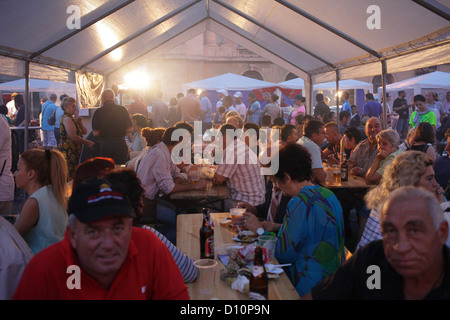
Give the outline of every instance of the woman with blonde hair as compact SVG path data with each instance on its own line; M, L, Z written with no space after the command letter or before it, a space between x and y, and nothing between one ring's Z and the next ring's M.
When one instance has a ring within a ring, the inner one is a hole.
M67 203L66 194L67 172L67 164L62 153L56 150L46 150L30 149L23 153L18 163L17 170L14 174L17 187L25 190L29 196L24 204L20 213L14 225L18 232L22 235L34 254L49 246L63 239L67 223L67 216L66 211Z
M64 112L60 122L60 140L58 146L59 151L61 151L66 158L68 170L68 179L71 180L76 167L79 163L83 143L89 147L93 147L96 143L94 142L83 138L83 135L87 133L87 128L83 125L82 118L78 116L78 111L75 98L70 97L65 97L61 103L61 108Z
M443 190L441 186L436 182L433 167L434 160L421 151L408 151L399 155L386 167L385 172L381 180L380 184L368 192L365 197L366 205L371 211L359 243L356 250L368 243L375 240L382 239L381 231L379 221L378 208L389 193L402 186L410 186L421 187L435 194L440 202L444 201Z
M398 146L400 139L400 137L397 131L390 129L386 129L379 132L376 136L378 148L378 152L366 174L365 179L367 184L378 184L383 175L385 169L387 165L393 161L395 157L403 152Z

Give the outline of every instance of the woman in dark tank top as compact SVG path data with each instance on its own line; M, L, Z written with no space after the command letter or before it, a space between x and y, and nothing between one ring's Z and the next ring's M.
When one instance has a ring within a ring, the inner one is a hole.
M416 128L414 134L412 138L412 145L406 150L411 150L424 152L431 157L434 161L436 158L436 152L432 144L436 141L435 134L435 129L430 123L426 122L421 122Z

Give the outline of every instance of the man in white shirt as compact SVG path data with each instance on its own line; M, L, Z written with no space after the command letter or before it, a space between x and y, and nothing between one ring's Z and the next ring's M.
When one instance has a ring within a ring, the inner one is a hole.
M16 92L15 92L11 94L11 99L6 105L8 109L8 113L7 116L12 119L15 115L17 111L16 106L15 108L15 104L14 97L19 94Z
M450 91L447 91L446 94L446 99L444 103L444 109L447 115L450 115Z
M23 272L28 263L31 259L33 255L29 247L23 238L9 221L0 216L0 241L1 245L0 256L0 300L8 300L12 299Z
M441 121L439 120L446 116L445 115L445 111L443 105L439 102L434 100L434 94L432 91L428 91L425 95L426 100L426 104L429 110L431 110L435 113L436 117L436 129L438 129L441 125Z
M242 93L238 91L234 95L236 105L235 108L239 113L242 119L245 121L245 117L247 112L247 108L243 102L242 101Z
M228 92L226 90L222 89L218 90L216 90L217 94L218 100L216 104L216 111L223 103L223 98L228 95Z
M321 121L314 119L309 120L303 128L303 137L298 140L297 143L305 147L309 151L311 155L313 174L313 179L316 183L325 181L326 177L326 173L323 167L322 161L321 150L320 146L322 146L324 142L325 136L325 132L324 125Z

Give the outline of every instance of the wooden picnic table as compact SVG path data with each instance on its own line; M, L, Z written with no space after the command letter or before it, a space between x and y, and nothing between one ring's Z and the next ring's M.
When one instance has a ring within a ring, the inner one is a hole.
M366 194L372 186L366 183L365 179L362 177L348 174L348 181L335 182L331 167L324 165L324 170L327 172L326 181L318 183L324 187L331 190L337 197L343 209L344 226L346 243L351 252L355 248L358 235L362 230L363 226L358 224L358 230L356 233L352 231L350 213L353 208L360 207L365 202L364 198ZM360 218L357 213L356 217L359 222Z
M207 185L206 189L200 190L191 190L178 192L170 194L169 199L176 201L180 200L189 201L195 201L202 205L208 206L214 206L214 202L220 202L221 206L221 211L224 211L224 201L229 197L229 193L228 188L226 184L218 185L213 184L211 180L207 180ZM186 183L192 183L191 181Z
M320 185L327 188L332 189L338 189L336 188L342 189L347 188L366 189L371 187L371 185L367 184L364 178L359 176L352 175L348 174L348 181L343 181L339 182L339 183L334 180L333 172L331 167L324 167L324 169L327 175L326 178L325 182L320 182Z
M187 284L190 294L191 300L204 300L214 298L221 300L249 300L248 296L236 290L232 289L229 284L220 279L220 270L226 268L217 257L218 254L225 253L228 246L243 245L238 242L232 240L233 236L232 228L228 226L223 226L219 223L222 219L230 217L230 212L223 212L219 213L211 213L211 217L215 222L214 233L215 258L218 262L216 273L214 292L210 295L201 295L198 291L196 282ZM203 214L182 214L177 216L177 247L183 252L193 259L196 260L200 258L200 249L199 232L202 222ZM300 298L296 290L284 272L278 278L269 280L269 300L292 300ZM276 264L278 263L275 258L272 263Z

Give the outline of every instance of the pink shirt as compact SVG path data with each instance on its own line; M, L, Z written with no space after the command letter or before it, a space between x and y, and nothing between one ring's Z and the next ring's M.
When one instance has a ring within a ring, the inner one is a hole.
M229 190L230 198L234 200L247 202L254 206L261 204L265 201L265 182L264 177L261 173L261 168L257 157L255 153L251 151L245 143L239 140L235 140L234 145L230 143L223 153L223 159L222 164L220 164L215 172L227 178L228 178L227 183Z
M292 114L291 120L291 124L295 125L295 118L299 113L303 113L304 116L306 113L305 107L303 106L301 106L297 108Z
M155 199L160 194L169 194L175 186L174 179L182 174L179 169L174 163L171 158L171 155L166 145L162 141L151 148L136 165L136 173L141 182L144 189L144 196L149 199Z

